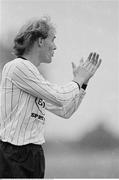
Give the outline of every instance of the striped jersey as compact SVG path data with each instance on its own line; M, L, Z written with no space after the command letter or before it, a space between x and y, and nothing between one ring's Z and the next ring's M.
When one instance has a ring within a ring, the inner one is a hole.
M80 90L75 82L71 82L65 85L61 86L51 83L44 79L44 78L40 73L36 66L29 61L21 58L16 58L5 65L2 72L2 76L0 90L0 138L3 141L11 143L15 145L23 145L31 143L38 144L43 144L45 141L44 135L45 117L45 109L55 114L64 118L69 118L76 111L82 100L86 92L81 88Z

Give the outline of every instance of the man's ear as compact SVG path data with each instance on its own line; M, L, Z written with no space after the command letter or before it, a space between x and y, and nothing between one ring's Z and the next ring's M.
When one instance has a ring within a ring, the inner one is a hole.
M40 48L43 44L43 40L44 39L40 38L38 40L38 45Z

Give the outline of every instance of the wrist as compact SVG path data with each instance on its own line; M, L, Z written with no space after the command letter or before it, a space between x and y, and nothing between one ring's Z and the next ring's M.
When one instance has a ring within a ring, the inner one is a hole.
M88 84L89 80L90 79L86 80L83 84Z
M83 90L86 90L87 86L88 85L84 83L81 85L76 81L73 80L73 82L75 82L78 86L80 91L81 87Z
M79 83L78 82L73 80L73 82L74 82L78 85L79 91L80 89L81 88Z

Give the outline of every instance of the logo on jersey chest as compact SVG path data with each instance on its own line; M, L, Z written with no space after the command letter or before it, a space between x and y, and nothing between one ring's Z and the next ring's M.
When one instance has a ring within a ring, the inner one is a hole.
M45 108L45 101L43 99L39 98L35 98L35 102L39 110L41 110L41 108Z
M34 119L40 120L44 125L45 119L44 117L45 113L44 114L45 107L45 103L43 99L39 98L35 98L35 103L37 107L40 112L40 115L36 113L35 112L31 113L31 117L36 118Z

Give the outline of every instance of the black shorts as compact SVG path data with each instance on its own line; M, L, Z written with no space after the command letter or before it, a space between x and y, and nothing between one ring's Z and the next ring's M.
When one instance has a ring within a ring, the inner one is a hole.
M44 178L45 164L45 162L44 153L41 145L29 144L21 146L19 146L13 145L7 142L4 142L0 141L0 178Z

